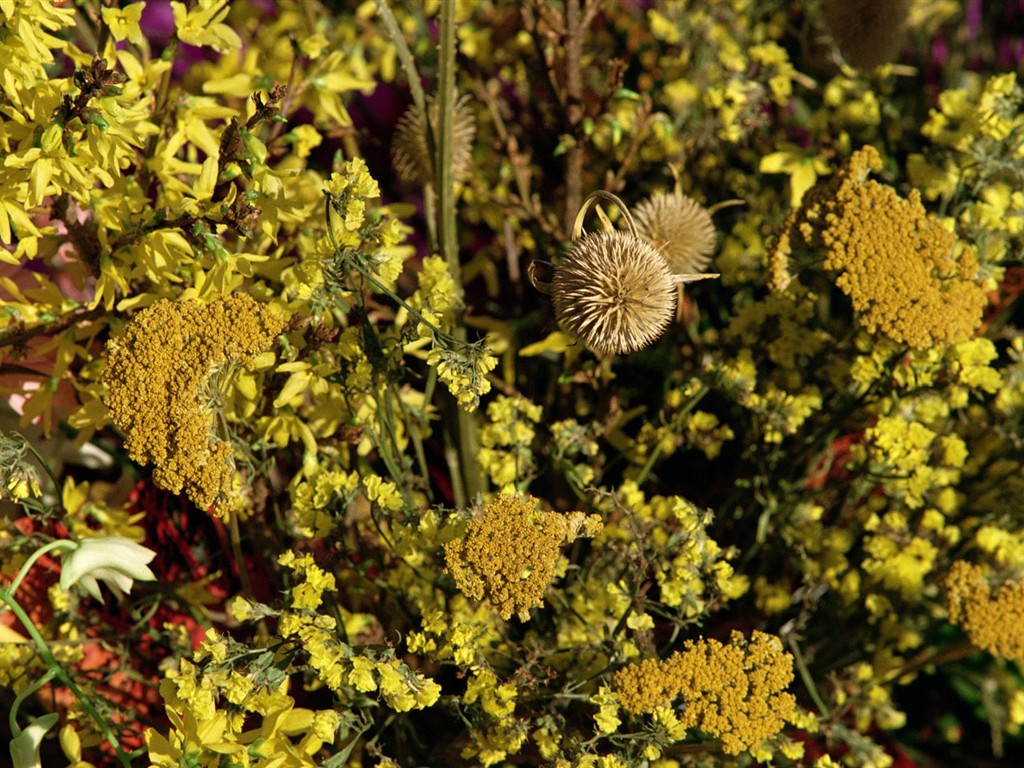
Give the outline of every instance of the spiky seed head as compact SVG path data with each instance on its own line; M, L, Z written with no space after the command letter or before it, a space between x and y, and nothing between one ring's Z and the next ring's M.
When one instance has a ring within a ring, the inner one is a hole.
M640 203L633 212L637 225L638 233L661 253L673 274L701 273L709 263L715 246L716 232L709 211L691 198L678 192L656 194Z
M676 306L676 286L666 262L654 247L639 237L618 230L584 234L555 266L550 291L556 317L563 328L577 337L589 348L599 353L629 353L645 347L662 335L672 319Z
M398 121L392 141L392 161L397 174L406 182L420 186L434 179L433 163L429 153L425 130L415 105L411 105ZM452 152L453 176L456 181L464 181L469 175L472 160L471 153L476 127L468 97L464 96L456 102L453 121ZM427 107L431 122L436 128L439 123L436 99L432 95L427 97Z
M898 57L905 35L912 0L825 0L822 5L823 13L836 45L846 62L855 68L868 69L893 61Z

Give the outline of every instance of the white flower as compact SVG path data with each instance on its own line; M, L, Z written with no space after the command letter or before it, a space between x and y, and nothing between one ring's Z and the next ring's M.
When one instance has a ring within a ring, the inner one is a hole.
M36 719L17 736L10 741L9 748L14 768L41 768L39 749L43 738L48 730L56 724L59 718L58 713L51 713Z
M98 581L104 581L110 590L120 599L131 590L133 580L153 581L156 577L147 564L155 557L156 553L124 537L113 536L82 540L75 549L63 559L60 581L60 588L67 591L78 582L91 595L102 602Z

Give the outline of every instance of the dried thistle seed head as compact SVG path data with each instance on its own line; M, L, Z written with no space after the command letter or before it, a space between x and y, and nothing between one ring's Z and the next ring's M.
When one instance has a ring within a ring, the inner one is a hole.
M825 0L822 5L823 13L836 45L846 62L855 68L868 69L893 61L898 57L904 38L911 4L911 0Z
M676 287L667 263L653 246L636 236L618 231L585 234L555 266L550 290L555 314L560 324L592 350L603 353L628 353L646 346L661 336L670 322L676 308Z
M433 164L428 148L425 129L414 103L407 109L398 122L392 141L392 163L400 178L411 184L421 185L434 180ZM476 129L474 118L467 95L456 101L453 120L452 151L453 177L457 181L464 181L469 175L472 160L471 151ZM439 123L439 111L435 99L432 95L427 97L427 107L431 122L436 129Z
M637 223L638 233L662 254L674 274L688 274L702 272L709 262L715 245L716 233L710 214L706 209L691 198L678 192L668 194L662 193L656 194L640 203L633 212Z

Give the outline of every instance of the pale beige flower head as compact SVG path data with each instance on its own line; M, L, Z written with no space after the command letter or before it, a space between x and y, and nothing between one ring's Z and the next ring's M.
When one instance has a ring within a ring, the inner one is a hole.
M642 201L634 210L639 235L657 249L668 263L670 270L675 274L699 273L709 264L715 247L716 233L710 212L690 197L676 191L671 193L658 193Z
M673 318L676 305L676 287L667 264L655 248L645 241L631 234L616 231L585 234L555 267L551 290L555 316L563 327L597 353L629 353L647 346L662 335Z
M421 185L434 181L434 164L431 157L426 137L426 130L419 112L413 103L398 121L392 141L392 160L395 170L402 179L410 184ZM471 150L476 131L474 117L468 97L464 96L456 101L453 118L452 157L453 176L456 181L464 181L469 175L472 163ZM427 96L427 107L430 123L435 128L434 137L439 123L439 112L435 96Z
M825 18L837 48L847 63L855 68L868 69L895 61L899 55L905 35L912 0L823 0L822 7Z
M714 274L694 274L674 275L660 251L639 235L634 219L622 201L610 192L598 191L589 196L577 214L572 233L573 244L568 253L553 266L553 276L550 283L540 282L536 276L536 260L529 265L528 274L535 287L551 296L555 315L560 325L594 351L603 354L629 353L647 346L662 335L673 318L676 305L678 284L718 276ZM583 234L582 227L586 212L601 198L611 201L619 208L628 227L628 232L613 230Z

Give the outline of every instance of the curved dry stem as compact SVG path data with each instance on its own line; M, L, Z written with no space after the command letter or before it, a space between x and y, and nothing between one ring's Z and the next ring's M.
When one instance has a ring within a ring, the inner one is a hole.
M720 277L720 273L688 273L684 274L676 274L672 275L672 280L677 284L683 284L707 279L711 279Z
M706 209L709 215L713 215L718 211L724 208L747 204L744 200L738 199L729 199L731 200L722 201L711 206Z
M538 265L542 265L550 272L553 268L550 262L535 259L527 265L527 276L532 286L544 295L550 295L551 291L551 282L539 279L537 275L537 271Z
M574 221L571 238L574 242L582 236L584 219L592 206L599 200L603 199L616 205L622 214L632 236L639 237L635 222L628 208L622 200L614 194L605 190L597 190L589 195L583 203Z

